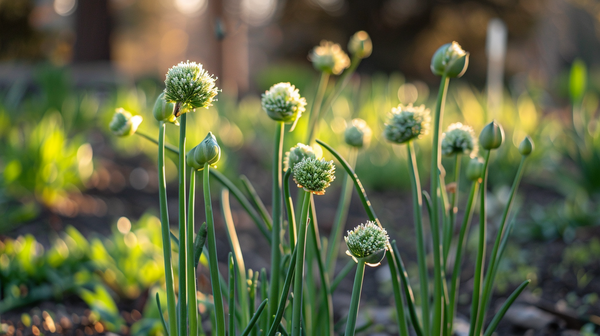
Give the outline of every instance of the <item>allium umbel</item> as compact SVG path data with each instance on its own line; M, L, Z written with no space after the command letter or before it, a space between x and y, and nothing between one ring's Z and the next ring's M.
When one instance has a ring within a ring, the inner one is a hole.
M205 70L202 65L194 62L186 61L188 62L182 62L168 70L165 81L165 99L169 102L179 105L174 114L177 118L181 113L185 113L200 107L208 108L219 91L215 84L216 79Z
M366 258L370 266L377 266L383 257L388 245L389 237L386 230L380 227L375 222L369 221L365 224L362 224L347 232L347 236L344 238L348 247L348 254L356 260ZM371 260L371 257L379 260Z
M316 155L312 147L301 143L299 143L290 149L285 155L283 165L283 170L286 171L289 169L293 169L295 165L301 161L306 158L316 158Z
M342 49L339 44L323 40L320 45L315 47L309 54L309 59L317 70L331 74L338 75L350 66L350 60L347 54Z
M467 125L464 125L459 122L450 125L447 130L442 136L441 148L442 154L448 156L460 154L469 155L472 157L476 156L477 152L477 142L473 128Z
M109 125L109 127L112 133L118 136L128 136L134 134L139 126L144 119L138 115L134 116L129 112L121 108L117 108L113 117Z
M430 110L423 105L416 107L411 104L405 106L401 104L397 107L392 109L390 118L385 125L384 136L388 141L400 144L407 142L411 140L420 138L428 133L431 121Z
M370 143L372 135L372 130L364 120L359 118L355 118L346 129L344 135L345 141L348 145L359 148L367 148Z
M290 123L296 121L302 114L305 110L306 102L305 98L301 97L299 93L299 90L289 83L283 83L283 82L274 85L262 95L261 105L270 118L274 120L286 123Z
M326 161L325 159L305 158L293 167L293 178L299 188L303 188L305 191L310 192L316 195L321 195L325 194L325 189L330 186L331 182L335 179L335 166L332 161Z

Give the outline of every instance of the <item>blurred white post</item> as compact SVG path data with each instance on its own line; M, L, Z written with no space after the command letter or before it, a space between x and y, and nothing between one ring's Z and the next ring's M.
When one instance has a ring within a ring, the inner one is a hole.
M503 84L504 66L506 53L507 35L507 30L505 25L499 18L491 19L488 25L487 36L486 51L488 59L487 88L487 121L490 116L493 118L497 117L502 107L503 91Z

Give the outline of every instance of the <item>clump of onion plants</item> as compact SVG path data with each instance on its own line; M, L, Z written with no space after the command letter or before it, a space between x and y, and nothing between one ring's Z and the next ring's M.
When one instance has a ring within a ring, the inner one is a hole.
M363 119L350 120L343 136L349 153L347 159L326 143L318 139L318 125L323 113L327 113L361 60L372 53L372 43L367 33L361 30L351 38L348 47L351 58L334 42L323 42L311 51L309 58L321 75L315 97L310 105L293 84L282 82L274 85L262 95L262 109L275 123L275 136L272 154L272 205L270 214L248 179L241 177L246 193L214 168L219 161L221 153L217 134L209 133L203 141L186 152L186 119L197 108L210 106L218 92L214 78L199 64L188 62L173 66L166 75L165 91L157 98L153 114L160 125L158 139L136 131L141 120L119 109L110 127L118 136L137 134L158 143L159 196L167 292L166 314L161 313L165 333L170 336L203 335L196 281L196 268L201 254L206 252L213 295L207 306L212 317L212 335L335 335L332 296L341 281L356 267L351 306L345 322L345 336L355 335L365 267L388 263L392 284L399 335L452 335L464 248L477 199L480 207L478 246L472 297L470 335L491 335L507 309L530 281L525 281L506 302L486 328L485 324L495 277L512 225L508 220L513 199L518 187L526 158L533 150L533 143L528 136L517 149L522 157L488 260L486 202L487 177L492 152L504 144L504 133L501 125L493 121L483 128L478 137L470 126L460 123L451 124L445 133L441 132L446 94L450 79L462 76L468 66L468 54L455 42L443 46L432 56L431 71L442 78L435 107L400 105L390 111L382 136L392 145L406 147L412 189L420 300L416 301L400 252L377 216L354 169L360 151L367 151L374 134ZM246 269L230 209L229 194L234 196L256 226L271 249L271 268L258 271ZM327 251L323 248L315 209L317 196L322 195L336 182L336 163L345 176ZM219 273L210 187L210 178L215 178L223 187L220 201L230 248L228 278ZM179 196L179 228L177 236L170 231L165 180L165 149L178 156ZM432 140L430 192L422 191L416 156L418 143ZM357 193L367 215L366 223L355 227L342 239L353 188ZM305 143L299 143L283 153L285 132L297 132L295 125L305 114L310 119ZM196 178L201 172L206 221L196 233L194 207ZM462 219L457 226L458 216L461 165L463 160L469 160L463 167L470 187ZM341 241L346 243L351 258L339 273L334 272ZM165 143L166 125L180 128L178 148ZM454 178L447 182L441 156L454 158ZM340 76L329 95L325 95L330 76ZM178 268L172 266L173 244L178 252ZM338 162L321 157L319 145ZM294 201L291 192L294 183L298 188L298 198ZM425 210L430 226L427 231L422 217ZM430 254L433 258L433 268L426 262Z

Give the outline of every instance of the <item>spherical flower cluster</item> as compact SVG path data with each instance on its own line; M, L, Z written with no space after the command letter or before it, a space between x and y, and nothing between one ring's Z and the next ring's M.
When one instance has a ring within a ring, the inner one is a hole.
M456 42L452 42L442 46L437 50L432 58L431 65L430 65L432 72L436 75L441 76L445 75L448 77L461 77L468 67L469 53L464 51L460 45Z
M206 163L210 165L214 165L220 160L221 152L220 146L218 144L215 136L210 131L203 141L195 147L191 149L188 153L186 157L186 161L189 166L196 170L203 170Z
M416 107L411 104L404 106L401 104L396 108L392 108L391 117L385 126L384 135L388 141L400 144L407 142L411 140L420 138L428 133L431 119L430 114L430 110L423 105Z
M365 224L362 224L347 232L347 236L344 238L348 247L348 253L355 261L358 259L364 259L368 262L370 266L377 266L383 258L384 254L388 247L389 236L387 234L386 230L380 227L375 222L369 221Z
M313 49L309 55L309 59L317 70L331 74L338 75L350 66L350 60L347 54L342 49L339 44L323 40L320 44Z
M372 135L372 130L364 120L359 118L355 118L346 129L344 135L345 141L348 145L359 148L367 148L370 143Z
M293 166L293 176L295 181L299 188L303 188L305 191L310 192L316 195L322 195L325 193L325 189L330 186L331 182L335 179L335 166L332 161L327 161L324 159L317 159L308 157Z
M177 118L181 113L185 113L199 107L208 108L219 91L215 84L216 79L205 70L201 64L187 61L188 62L182 62L168 70L165 81L165 98L168 102L175 103L179 105L175 112Z
M306 102L305 98L301 97L299 93L299 90L289 83L279 83L274 85L262 95L262 107L267 113L271 119L287 123L293 122L300 117L305 110Z
M370 56L372 52L372 42L367 32L363 31L358 31L353 35L349 41L348 45L348 49L352 55L361 59L366 58Z
M441 148L442 154L448 156L460 154L470 155L472 157L477 156L477 142L473 128L467 125L463 125L461 122L450 124L447 130L442 136Z
M114 135L121 136L128 136L134 134L139 126L144 119L138 115L134 116L129 112L121 108L117 108L113 117L109 125L110 130Z
M299 143L293 147L287 152L285 154L283 165L283 170L286 171L289 169L293 169L295 165L301 161L306 158L317 158L315 153L312 147L301 143Z

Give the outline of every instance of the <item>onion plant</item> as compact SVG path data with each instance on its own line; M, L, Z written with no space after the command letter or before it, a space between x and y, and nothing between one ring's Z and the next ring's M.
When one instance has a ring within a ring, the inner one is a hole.
M214 78L199 64L191 62L180 63L167 71L164 91L157 99L153 113L160 125L158 138L135 132L142 118L121 110L117 111L110 128L118 135L138 134L158 144L159 198L167 297L164 330L168 336L204 335L198 304L207 302L197 299L196 268L200 265L209 267L213 299L207 305L212 319L211 335L333 335L335 324L331 297L341 281L357 266L350 309L345 321L345 336L354 335L362 326L356 326L365 268L387 261L392 282L399 335L452 336L465 245L474 211L479 198L479 233L471 307L470 335L491 335L504 313L529 282L524 282L510 297L485 330L486 317L494 287L494 281L512 225L510 211L523 171L526 159L534 147L528 136L518 149L522 157L489 257L487 242L486 189L492 151L504 144L503 128L495 120L484 127L477 141L473 128L459 123L453 124L442 134L445 99L450 79L459 77L467 70L469 54L455 42L442 46L433 56L430 69L442 79L433 113L425 106L400 105L392 109L382 136L391 143L406 146L412 191L420 299L415 299L401 252L394 241L390 242L384 225L377 216L362 184L354 170L359 149L367 150L373 132L364 120L354 119L346 131L343 139L350 147L348 159L343 158L333 147L317 139L321 112L327 112L362 59L370 55L372 48L368 34L358 31L348 45L352 58L348 57L336 43L323 42L311 52L310 59L322 75L313 102L305 144L299 143L283 154L285 130L297 132L294 126L305 111L307 101L291 83L277 83L262 95L262 109L276 124L272 165L272 201L270 214L248 179L241 178L247 194L214 168L221 155L217 134L209 133L201 143L186 152L186 118L199 107L209 108L218 92ZM259 230L271 251L270 272L246 269L229 202L230 193L234 196ZM321 240L315 207L318 199L334 181L336 168L334 161L321 157L315 149L319 145L342 167L345 175L335 220L326 252ZM230 248L227 276L219 273L210 185L211 176L223 186L221 206ZM179 235L171 233L168 213L165 172L165 149L177 156L179 183ZM336 274L336 263L353 189L357 192L369 220L348 232L345 240L352 260ZM422 190L416 155L420 143L430 131L432 135L430 193ZM194 205L197 179L201 176L206 223L196 235ZM461 222L458 217L462 167L466 167L466 174L470 187ZM180 136L178 147L165 143L165 128L179 125ZM441 155L452 157L454 178L447 182ZM341 75L331 92L326 89L331 75ZM292 182L299 187L299 196L294 202L290 188ZM173 249L178 251L177 273L173 266ZM208 262L198 264L201 253L206 253ZM428 215L430 228L425 227L423 211ZM465 156L471 157L467 165L460 164ZM433 256L433 268L427 264L428 256ZM318 277L312 267L316 261Z

